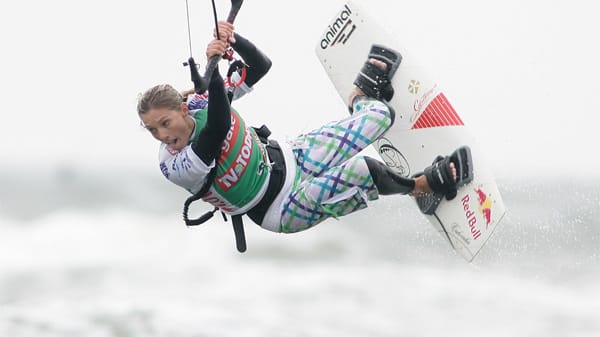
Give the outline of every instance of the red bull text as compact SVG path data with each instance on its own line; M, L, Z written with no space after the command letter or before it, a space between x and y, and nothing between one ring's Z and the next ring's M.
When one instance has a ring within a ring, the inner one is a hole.
M476 226L477 222L476 213L471 210L469 202L470 202L470 198L469 194L467 194L461 199L465 213L466 218L467 218L471 233L474 240L476 240L481 236L481 232Z

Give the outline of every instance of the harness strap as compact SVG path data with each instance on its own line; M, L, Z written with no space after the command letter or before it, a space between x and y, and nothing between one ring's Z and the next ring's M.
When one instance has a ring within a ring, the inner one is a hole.
M216 176L217 168L217 162L215 165L210 171L206 177L205 181L203 185L199 191L195 194L186 199L184 203L183 212L183 217L184 221L187 226L196 226L201 224L209 220L214 214L218 209L217 207L196 219L189 219L188 214L189 208L192 203L202 198L209 190ZM220 150L216 158L220 158Z
M264 195L258 204L256 205L246 213L250 219L254 221L256 224L261 225L267 211L281 190L285 182L285 172L286 174L285 160L279 144L273 140L269 140L266 146L269 158L272 162L271 174L267 189Z
M237 250L241 253L245 252L247 247L246 244L245 234L243 224L242 215L236 215L232 216L232 221L234 232L236 242L236 246Z
M256 224L261 224L268 209L276 197L285 182L285 160L278 142L268 139L271 133L267 126L263 125L259 128L254 128L260 139L266 146L269 159L273 161L271 171L270 179L264 195L257 205L246 213ZM217 207L196 219L188 219L188 210L191 203L200 199L207 193L215 178L217 165L214 166L208 174L202 188L198 192L187 199L184 204L183 217L187 226L194 226L199 225L209 220L219 208ZM241 253L245 252L247 248L243 223L242 214L231 216L236 243L237 250ZM225 213L224 215L224 221L226 221Z
M273 161L271 170L270 179L264 195L257 205L245 213L249 218L260 226L268 209L271 205L281 189L285 181L285 162L279 144L273 140L268 140L267 146L267 151L269 155L269 159ZM246 251L246 243L242 216L244 215L242 214L232 216L233 225L237 250L242 253Z
M241 86L244 82L246 78L247 73L246 66L241 60L237 60L231 63L227 73L227 82L230 87L237 87ZM234 72L236 72L240 74L240 79L235 83L232 82L231 78Z

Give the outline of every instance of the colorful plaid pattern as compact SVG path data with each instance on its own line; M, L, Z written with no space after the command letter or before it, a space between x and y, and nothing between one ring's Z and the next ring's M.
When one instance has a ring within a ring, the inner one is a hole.
M378 194L363 156L355 156L380 137L391 125L391 118L389 108L381 102L374 100L358 101L354 108L354 114L345 119L328 124L307 134L299 136L295 142L294 152L298 166L297 175L294 187L287 199L282 214L282 232L290 233L304 230L312 227L330 217L340 217L366 207L366 201L378 199Z

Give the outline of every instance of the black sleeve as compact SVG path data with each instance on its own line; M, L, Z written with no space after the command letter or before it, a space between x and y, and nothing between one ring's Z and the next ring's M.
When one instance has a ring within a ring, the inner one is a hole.
M271 60L251 42L237 33L233 33L237 43L232 44L232 48L240 55L248 67L247 68L245 83L251 87L261 79L269 70L272 64Z
M202 161L208 165L219 156L223 142L231 126L231 108L224 87L223 79L216 68L214 72L208 87L209 95L207 113L207 121L205 126L200 132L196 141L191 144L193 151L199 156Z

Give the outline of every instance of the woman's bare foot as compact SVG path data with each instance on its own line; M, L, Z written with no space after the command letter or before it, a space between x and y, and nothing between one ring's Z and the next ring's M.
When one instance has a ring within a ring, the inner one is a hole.
M416 196L432 193L433 191L429 185L425 176L426 175L422 175L416 178L415 179L415 186L412 192L411 191L411 195ZM456 182L457 176L457 172L454 163L451 162L449 165L452 172L452 176Z
M349 95L348 100L348 107L350 107L351 112L353 109L353 102L355 98L355 97L366 96L366 94L359 88L355 86L354 86L352 90Z

